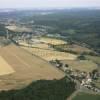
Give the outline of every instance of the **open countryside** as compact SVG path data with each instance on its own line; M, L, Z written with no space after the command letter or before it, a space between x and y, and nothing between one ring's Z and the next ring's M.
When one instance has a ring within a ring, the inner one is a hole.
M26 9L0 9L0 100L83 100L100 100L100 33L100 18L100 10L92 8L87 9L87 8L83 9L79 8L80 9Z

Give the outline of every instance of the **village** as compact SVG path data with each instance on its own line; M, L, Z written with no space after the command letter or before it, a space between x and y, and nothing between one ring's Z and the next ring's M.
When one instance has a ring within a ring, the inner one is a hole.
M100 89L96 87L95 86L93 83L93 81L98 79L100 76L100 74L98 70L96 69L91 72L87 73L88 72L81 71L77 69L78 70L75 70L72 68L68 66L70 65L66 64L65 64L60 61L56 59L57 60L50 61L51 65L52 64L56 67L65 72L67 76L69 76L71 80L76 81L74 82L78 81L79 84L76 84L81 86L78 86L78 89L81 89L82 86L88 89L88 90L92 90L94 92L100 93Z

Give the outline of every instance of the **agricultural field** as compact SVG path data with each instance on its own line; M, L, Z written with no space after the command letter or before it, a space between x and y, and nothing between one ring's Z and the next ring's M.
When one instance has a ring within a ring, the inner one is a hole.
M66 60L62 61L63 63L68 64L70 68L77 70L83 71L87 72L87 73L92 71L93 70L98 68L97 63L96 65L93 61L87 60Z
M35 44L31 46L34 48L47 49L47 50L51 49L49 46L49 45L41 43L37 43L39 44Z
M95 56L85 55L86 59L92 60L93 61L99 64L100 64L100 56Z
M40 37L42 38L38 39L44 43L54 45L59 45L66 44L68 43L64 41L59 39L50 38L44 37Z
M73 45L68 45L66 49L64 50L69 50L79 53L87 52L91 52L93 51L85 47L80 46L76 44L71 44Z
M67 59L71 60L74 60L78 57L76 55L69 53L61 52L56 50L52 47L51 46L51 45L68 44L66 42L62 40L49 38L44 38L42 37L38 39L39 43L28 44L25 42L19 42L19 44L22 45L20 46L34 55L38 56L47 61L56 60L54 59L63 60L67 60L65 59L69 60Z
M27 47L37 48L46 49L50 49L48 45L49 44L39 43L34 44L36 43L33 44L29 44L23 41L19 43L19 45Z
M4 75L0 75L0 90L7 90L12 89L21 88L28 85L33 81L44 79L47 80L60 79L64 77L66 75L62 72L61 72L57 69L52 66L52 65L45 61L39 58L40 57L33 56L25 50L13 44L11 44L4 47L1 47L0 50L0 73L4 73L2 72L5 71ZM4 70L2 69L3 67L4 69ZM9 71L9 75L8 73Z
M95 94L83 93L81 92L77 94L76 97L75 97L71 100L100 100L100 95L99 94Z
M85 51L89 52L91 51L87 48L83 47L73 44L72 46L66 43L65 41L57 39L51 38L42 37L37 39L38 41L38 43L35 43L29 44L25 41L23 41L19 42L21 48L22 48L33 55L34 55L43 59L44 60L48 61L55 60L57 59L62 61L62 62L67 64L73 69L77 69L81 71L90 72L93 70L98 68L98 65L91 59L89 59L85 58L88 60L77 60L78 54L77 55L67 52L61 52L50 46L50 45L54 44L52 45L60 46L60 45L65 47L66 48L70 48L74 50L76 50L76 52L80 52L81 53ZM36 41L37 42L35 38L34 41Z
M45 49L45 45L48 49L48 45L62 45L67 44L67 42L59 39L49 38L45 37L41 37L39 38L35 38L31 39L33 42L34 40L34 42L30 44L32 47L40 47L40 49L43 45ZM29 45L27 42L28 41L22 41L24 40L21 41L20 39L19 43L20 45L27 46ZM38 43L37 44L37 42L38 42Z
M100 89L100 76L98 79L93 81L94 85L98 88Z
M43 59L47 61L49 61L57 59L62 61L62 63L65 63L69 65L72 69L76 69L81 71L90 72L93 70L98 68L98 65L91 59L87 59L87 56L86 59L88 60L79 60L77 59L78 55L78 54L76 55L72 53L64 52L59 52L61 51L54 49L56 48L49 47L48 42L47 43L45 42L41 43L35 43L31 45L29 45L26 43L21 43L21 45L24 45L20 47L23 48L34 55L38 56ZM74 50L73 51L81 53L85 51L86 52L91 52L91 50L87 48L76 45L75 44L71 46L70 44L70 47L67 43L65 44L61 44L59 43L63 43L59 41L59 42L55 42L55 43L53 42L53 45L60 46L65 46L62 48L68 48L66 49L70 48L70 50ZM52 40L52 38L50 38L51 41L55 41L54 40L54 39ZM52 44L52 42L49 41L49 44ZM38 39L41 40L41 39L42 38ZM56 41L56 38L55 40Z
M14 73L15 72L13 68L0 56L0 75L4 75Z
M49 48L49 50L38 48L33 48L25 47L21 47L28 51L34 55L38 56L42 58L47 61L56 60L54 59L63 60L74 60L78 57L76 55L69 53L61 52L54 50L50 50Z
M32 29L30 28L24 27L26 26L20 26L12 25L10 26L6 26L6 30L7 29L14 32L32 32Z
M68 52L68 51L73 53L80 54L85 52L88 53L93 52L91 49L84 47L81 46L76 44L64 44L62 45L58 45L54 47L57 49L59 49L64 50Z

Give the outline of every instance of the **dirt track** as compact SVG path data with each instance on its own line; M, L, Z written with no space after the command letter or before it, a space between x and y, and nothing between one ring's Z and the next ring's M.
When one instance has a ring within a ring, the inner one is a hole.
M2 76L0 76L0 89L3 90L1 89L6 89L19 88L25 86L29 84L33 81L35 80L46 79L46 80L59 79L63 77L64 77L64 73L61 72L52 66L47 62L35 56L33 56L21 48L18 47L13 44L10 45L5 47L0 48L0 56L2 56L12 68L13 68L15 72L11 74Z

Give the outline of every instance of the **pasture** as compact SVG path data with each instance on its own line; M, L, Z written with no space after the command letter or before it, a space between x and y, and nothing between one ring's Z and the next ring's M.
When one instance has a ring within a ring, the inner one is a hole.
M77 94L76 97L75 97L71 100L100 100L100 95L99 94L95 94L83 93L81 92Z
M75 70L77 70L84 71L88 73L92 71L93 70L98 68L97 63L96 65L93 61L87 60L66 60L62 61L62 62L69 65L69 67Z

